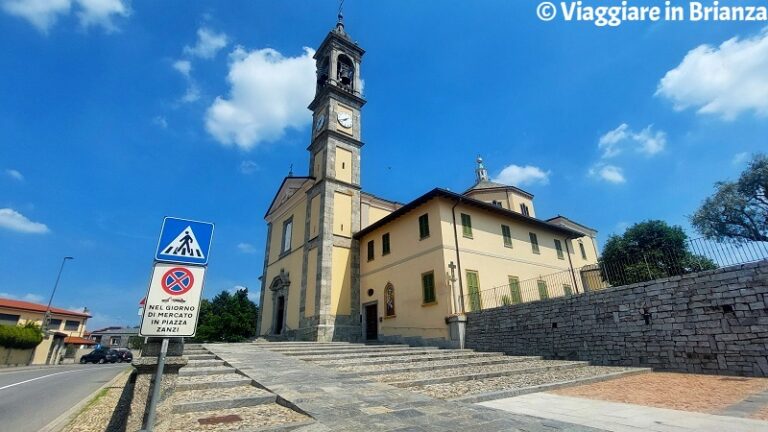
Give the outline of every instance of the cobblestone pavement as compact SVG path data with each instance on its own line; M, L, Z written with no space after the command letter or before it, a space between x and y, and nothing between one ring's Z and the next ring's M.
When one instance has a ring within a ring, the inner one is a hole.
M325 368L265 349L257 344L206 344L205 348L258 383L316 419L316 423L296 430L301 431L369 432L380 431L402 432L449 431L516 431L539 432L577 431L582 432L602 430L585 426L505 412L477 405L439 400L349 374Z

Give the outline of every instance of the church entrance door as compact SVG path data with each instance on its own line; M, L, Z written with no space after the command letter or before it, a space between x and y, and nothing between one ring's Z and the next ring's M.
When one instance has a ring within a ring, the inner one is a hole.
M367 341L378 340L378 312L377 303L365 305L365 337Z
M285 296L279 296L277 300L277 305L275 313L277 314L276 317L274 333L278 335L282 333L283 326L284 322L285 304Z

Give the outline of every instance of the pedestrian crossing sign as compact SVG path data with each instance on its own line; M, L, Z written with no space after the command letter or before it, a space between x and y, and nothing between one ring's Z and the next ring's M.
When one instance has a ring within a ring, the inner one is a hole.
M214 224L171 217L165 217L155 257L157 261L181 263L197 265L207 265Z

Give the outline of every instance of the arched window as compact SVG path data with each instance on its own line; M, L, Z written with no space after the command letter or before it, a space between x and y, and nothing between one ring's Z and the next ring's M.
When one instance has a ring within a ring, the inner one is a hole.
M317 85L318 89L325 85L329 77L329 62L328 57L323 57L317 64L316 79L317 77Z
M337 80L340 84L343 87L350 91L354 90L353 86L355 73L354 64L350 58L342 54L338 56L337 67Z
M390 283L388 283L385 288L385 316L390 317L395 316L395 299L394 286Z

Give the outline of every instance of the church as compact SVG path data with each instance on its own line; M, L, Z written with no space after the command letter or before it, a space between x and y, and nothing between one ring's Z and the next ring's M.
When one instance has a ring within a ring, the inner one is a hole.
M261 291L262 302L258 336L280 340L331 341L384 341L452 347L460 345L456 324L466 320L465 312L497 306L483 296L483 290L501 286L510 287L503 304L531 301L583 291L586 283L574 275L572 282L550 287L541 279L536 294L520 291L520 282L597 263L596 231L562 216L546 220L536 218L533 195L519 188L491 181L481 158L476 159L475 183L461 194L437 187L404 205L363 191L360 183L361 161L361 111L366 102L362 97L360 70L364 50L348 36L341 16L316 51L316 94L309 106L313 116L309 147L309 175L285 177L266 213L267 237Z

